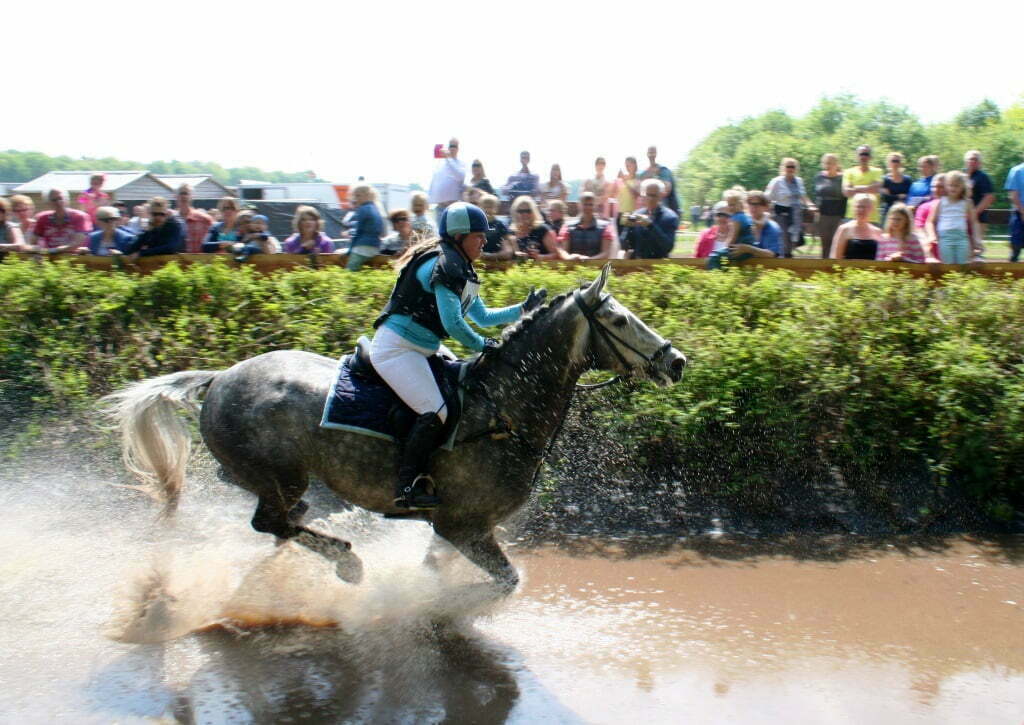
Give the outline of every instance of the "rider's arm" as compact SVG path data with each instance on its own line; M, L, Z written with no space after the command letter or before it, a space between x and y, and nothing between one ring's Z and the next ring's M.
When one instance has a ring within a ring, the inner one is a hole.
M502 308L487 308L481 298L477 296L471 304L467 314L473 322L482 327L510 324L520 319L522 315L522 303Z
M484 339L469 326L463 318L460 297L446 287L436 283L433 287L442 324L447 332L466 347L478 352L484 349Z

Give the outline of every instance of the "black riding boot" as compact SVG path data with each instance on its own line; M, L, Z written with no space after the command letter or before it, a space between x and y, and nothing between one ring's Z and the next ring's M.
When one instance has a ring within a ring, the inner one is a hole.
M421 414L416 420L404 444L400 463L398 482L395 493L395 506L412 510L422 510L435 508L440 503L440 499L426 491L426 484L433 483L427 473L430 456L441 442L440 437L443 426L441 419L434 413Z

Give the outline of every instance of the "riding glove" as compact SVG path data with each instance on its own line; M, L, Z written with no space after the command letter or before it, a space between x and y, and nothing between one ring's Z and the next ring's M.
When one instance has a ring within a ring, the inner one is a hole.
M482 355L492 354L500 350L501 346L500 342L492 338L486 338L484 342L484 346L482 350Z
M528 313L542 305L547 295L546 287L536 291L535 288L531 287L531 291L526 299L522 304L523 313Z

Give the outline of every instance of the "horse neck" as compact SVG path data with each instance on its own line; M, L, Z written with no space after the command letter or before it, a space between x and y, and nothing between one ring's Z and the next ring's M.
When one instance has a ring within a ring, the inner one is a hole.
M577 349L581 336L587 334L582 316L563 306L548 313L548 317L536 320L504 343L501 362L496 361L485 381L502 414L516 432L542 447L554 433L561 421L576 382L587 367L584 356Z

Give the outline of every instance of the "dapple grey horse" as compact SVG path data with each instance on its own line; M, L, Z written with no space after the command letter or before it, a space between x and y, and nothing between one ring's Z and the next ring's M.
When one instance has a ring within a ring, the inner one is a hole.
M322 408L335 374L337 360L299 351L275 351L247 359L223 371L185 371L138 382L106 398L108 411L121 427L125 466L163 498L172 511L183 485L192 437L178 410L199 408L198 396L206 391L199 414L201 437L221 466L223 478L259 496L252 527L297 542L335 562L339 577L358 582L362 566L348 543L300 525L306 505L301 499L313 475L352 504L382 514L399 514L391 499L398 465L395 445L389 441L319 426ZM585 371L598 369L668 385L681 380L686 358L604 291L611 267L607 264L593 283L560 296L504 331L500 350L476 360L464 398L464 411L455 448L437 452L432 464L437 493L444 503L435 510L416 513L433 525L435 533L494 578L504 591L514 590L519 577L494 538L494 527L525 504L549 443L557 433L578 380Z

